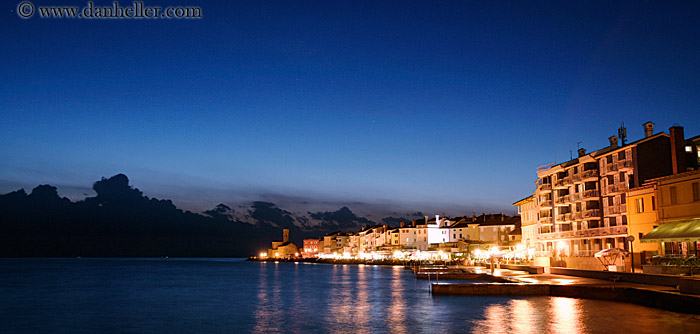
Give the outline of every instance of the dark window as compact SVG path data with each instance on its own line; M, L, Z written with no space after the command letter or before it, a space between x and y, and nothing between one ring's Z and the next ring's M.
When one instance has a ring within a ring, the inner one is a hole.
M625 151L620 151L622 152L619 152L618 156L618 160L622 160L626 159Z
M624 194L621 194L621 204L626 204L626 194L622 193Z
M606 157L607 163L610 164L613 162L613 158L612 155L610 155Z
M675 186L671 186L670 189L670 203L673 204L677 204L677 190Z
M656 210L655 198L656 197L652 196L651 201L652 206L652 210Z
M694 202L699 201L700 201L700 183L696 182L694 183L692 183L692 187L693 199Z

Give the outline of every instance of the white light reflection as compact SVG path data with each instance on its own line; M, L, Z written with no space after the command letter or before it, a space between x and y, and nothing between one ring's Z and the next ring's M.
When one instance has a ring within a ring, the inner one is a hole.
M254 331L258 332L269 331L278 332L283 329L279 327L280 323L275 319L279 319L282 315L282 309L273 305L280 305L281 301L281 289L278 271L276 268L272 268L261 266L260 268L258 290L258 302L254 314L255 320ZM268 270L274 270L274 275L271 281L268 277Z

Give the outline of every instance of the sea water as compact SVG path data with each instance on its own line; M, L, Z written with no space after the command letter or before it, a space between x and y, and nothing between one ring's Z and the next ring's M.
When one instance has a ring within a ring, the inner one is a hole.
M700 316L676 313L625 303L556 297L432 296L426 280L416 280L411 271L398 266L344 265L301 263L248 262L240 259L0 259L0 333L247 333L464 333L694 333L700 331Z

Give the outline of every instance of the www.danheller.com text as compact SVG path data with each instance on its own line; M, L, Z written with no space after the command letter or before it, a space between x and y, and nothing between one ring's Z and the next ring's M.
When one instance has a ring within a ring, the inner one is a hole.
M31 1L23 1L18 4L17 9L18 16L25 19L31 18L38 13L40 18L94 19L197 19L202 18L202 8L198 6L170 6L166 7L146 5L144 1L135 1L124 5L116 1L109 5L104 6L96 5L93 1L88 1L86 5L82 7L76 6L38 6L38 9Z

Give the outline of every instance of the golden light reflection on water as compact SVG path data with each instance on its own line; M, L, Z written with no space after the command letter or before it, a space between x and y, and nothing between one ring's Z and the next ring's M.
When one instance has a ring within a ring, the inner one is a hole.
M553 297L550 301L551 308L550 306L551 317L550 330L556 333L580 333L583 331L581 319L580 304L580 299L557 297Z
M512 319L512 328L514 332L521 333L538 333L537 329L532 327L533 318L538 312L533 306L531 301L526 299L517 299L511 301L510 305L513 314Z
M479 333L585 333L586 329L581 320L580 307L580 300L571 298L551 297L529 297L520 299L513 299L506 303L497 303L489 305L484 309L483 318L474 322L474 332ZM549 312L543 312L543 305L548 302Z
M392 282L391 287L392 303L388 310L388 326L391 333L403 333L407 332L407 328L405 326L405 317L407 313L404 296L404 289L403 291L401 276L403 268L399 267L394 267L392 274Z
M509 319L511 319L509 311L505 305L497 304L488 305L484 310L484 319L476 322L476 328L475 332L482 333L505 333L510 332Z
M386 267L337 265L321 267L306 272L295 265L284 270L269 270L279 265L268 263L268 270L261 270L253 299L258 299L251 306L253 317L248 320L253 332L343 332L363 333L368 332L406 333L415 332L532 333L647 333L651 332L664 333L666 328L686 328L693 325L677 314L655 310L651 311L636 305L593 300L543 296L501 297L438 297L430 295L424 288L425 283L415 279L401 267ZM322 276L314 276L320 269ZM693 320L697 325L700 318Z

